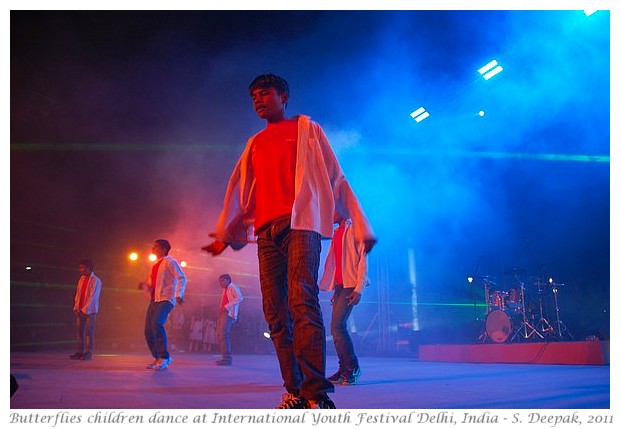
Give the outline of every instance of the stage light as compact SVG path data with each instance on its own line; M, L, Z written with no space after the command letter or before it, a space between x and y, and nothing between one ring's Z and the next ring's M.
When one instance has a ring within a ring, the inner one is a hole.
M264 338L268 339L270 338L270 334L267 332L263 332L262 334Z
M482 110L481 109L478 113L479 116L482 117L485 115L485 112Z
M482 75L485 80L488 80L502 71L503 71L503 67L499 65L497 61L496 60L492 60L492 61L488 63L484 66L478 70L479 74Z
M419 322L418 304L417 289L417 273L414 249L408 249L409 278L411 289L411 301L412 321L411 325L413 331L417 331L420 329Z
M553 284L553 279L551 276L548 280L549 283L552 284Z
M488 63L477 71L481 74L482 75L498 65L498 63L496 60L492 60L492 61Z
M421 107L414 111L415 112L410 113L410 115L416 122L420 122L430 116L430 113L423 107Z
M135 252L133 252L129 254L128 258L132 261L136 261L138 258L138 254Z
M149 261L153 262L157 260L157 256L155 254L151 253L148 257Z
M473 283L474 278L471 276L470 275L467 279L470 284Z
M185 267L187 266L187 262L185 261L181 261L180 264L180 266L184 268Z
M28 271L31 271L32 269L32 267L31 266L27 266L24 268Z

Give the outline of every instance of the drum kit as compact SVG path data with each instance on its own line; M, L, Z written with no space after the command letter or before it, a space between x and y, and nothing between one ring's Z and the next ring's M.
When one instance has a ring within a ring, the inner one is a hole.
M492 276L481 276L483 283L486 303L485 328L477 339L482 342L508 343L528 340L533 341L556 341L573 338L560 318L559 314L558 297L559 287L565 285L554 282L551 277L547 283L536 279L533 284L537 296L535 300L526 299L527 291L520 276L524 274L526 270L515 268L503 272L508 279L508 290L500 289ZM545 317L552 293L555 319L552 323Z

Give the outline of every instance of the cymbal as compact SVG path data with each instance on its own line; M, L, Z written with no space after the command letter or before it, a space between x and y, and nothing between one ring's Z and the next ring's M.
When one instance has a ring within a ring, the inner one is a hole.
M523 274L527 272L527 270L518 268L513 268L508 270L507 270L503 273L506 275L518 275Z
M497 283L493 280L497 280L498 279L494 276L487 275L484 275L480 276L476 276L476 279L480 279L484 281L485 283L493 285L497 285Z

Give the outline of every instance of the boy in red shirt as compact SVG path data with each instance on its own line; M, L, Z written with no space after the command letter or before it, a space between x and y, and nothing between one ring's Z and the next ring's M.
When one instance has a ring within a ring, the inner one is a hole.
M322 238L331 238L335 213L354 220L356 237L370 250L376 241L371 227L343 173L321 127L304 115L287 118L285 111L289 98L289 87L285 79L272 74L255 77L249 88L255 112L266 121L266 128L250 138L229 180L223 208L212 236L216 241L202 248L215 256L223 252L229 245L237 251L253 237L257 236L260 279L264 313L276 351L286 391L278 408L336 408L326 393L334 391L333 385L325 376L326 347L325 330L318 298L318 273Z
M72 359L77 360L91 360L94 346L94 334L96 321L96 317L98 312L101 287L101 281L93 272L94 266L93 261L89 259L85 259L80 262L78 267L80 275L80 279L78 281L74 298L74 305L73 310L76 316L77 334L77 352L69 357Z

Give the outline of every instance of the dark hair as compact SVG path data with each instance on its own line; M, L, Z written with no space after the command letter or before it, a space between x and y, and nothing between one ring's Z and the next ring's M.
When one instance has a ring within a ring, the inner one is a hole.
M231 276L228 274L223 274L219 276L220 281L222 279L223 279L227 280L230 284L232 281Z
M83 259L81 260L80 260L78 265L83 265L89 269L91 271L93 271L94 267L94 264L92 260L90 259Z
M290 95L289 90L289 86L286 80L283 78L274 74L263 74L256 77L251 83L249 87L249 91L251 94L253 90L259 88L275 88L278 94L283 94Z
M167 255L171 249L171 245L170 244L167 240L163 239L159 239L154 241L164 250L164 254Z

